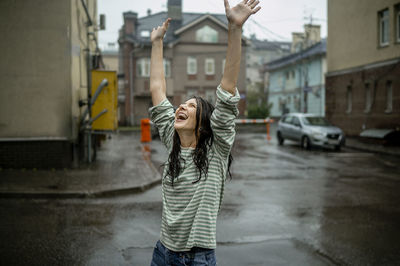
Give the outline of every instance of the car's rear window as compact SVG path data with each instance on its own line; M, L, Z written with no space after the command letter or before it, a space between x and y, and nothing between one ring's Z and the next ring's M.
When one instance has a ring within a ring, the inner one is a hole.
M293 117L292 121L290 122L294 125L300 125L300 121L298 117Z
M287 123L291 123L292 119L292 116L287 116L283 118L282 121L282 122Z
M323 126L329 126L331 125L325 118L321 117L303 117L302 119L304 124L306 125Z

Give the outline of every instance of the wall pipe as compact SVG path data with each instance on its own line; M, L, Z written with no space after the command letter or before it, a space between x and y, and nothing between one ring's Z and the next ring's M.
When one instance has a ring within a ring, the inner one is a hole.
M96 90L95 94L94 95L91 99L90 102L90 106L94 105L95 102L98 97L103 89L104 88L107 86L108 86L108 81L107 79L103 79ZM84 123L84 119L85 119L89 111L89 108L86 108L84 112L81 119L80 123L81 125ZM81 130L83 128L85 128L82 125ZM89 118L90 120L90 117Z

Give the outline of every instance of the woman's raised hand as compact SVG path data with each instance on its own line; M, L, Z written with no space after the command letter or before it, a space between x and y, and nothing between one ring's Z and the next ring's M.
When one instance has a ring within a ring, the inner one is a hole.
M224 0L225 8L226 15L229 22L237 26L242 27L242 26L246 21L249 17L249 16L258 12L261 8L260 6L256 6L259 4L259 0L244 0L242 1L234 7L232 9L230 6L228 0Z
M153 42L157 40L162 40L169 26L171 19L172 18L167 18L163 24L162 25L157 27L158 28L153 28L150 38L151 38L151 42Z

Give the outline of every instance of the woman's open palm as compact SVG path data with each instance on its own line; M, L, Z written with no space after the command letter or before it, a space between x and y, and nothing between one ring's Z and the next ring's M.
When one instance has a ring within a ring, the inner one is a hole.
M164 36L169 26L171 19L172 18L167 18L163 24L161 25L163 26L158 26L157 28L153 28L150 38L152 42L153 42L159 39L163 39Z
M250 15L254 14L260 10L262 8L259 6L257 7L258 3L259 5L259 0L244 0L232 8L230 6L228 0L224 0L225 8L226 15L229 22L234 24L238 26L242 26L248 18Z

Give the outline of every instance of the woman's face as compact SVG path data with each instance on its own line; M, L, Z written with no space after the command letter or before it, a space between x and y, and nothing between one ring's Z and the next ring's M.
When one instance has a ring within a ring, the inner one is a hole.
M196 118L197 102L195 98L192 98L187 101L179 106L176 111L175 114L175 121L174 126L177 131L190 131L194 132L196 124Z

